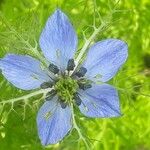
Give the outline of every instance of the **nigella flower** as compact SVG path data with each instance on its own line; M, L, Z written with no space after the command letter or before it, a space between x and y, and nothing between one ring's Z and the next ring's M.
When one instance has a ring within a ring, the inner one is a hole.
M7 54L4 58L0 60L0 68L5 78L15 86L24 90L30 90L40 88L47 90L45 101L43 105L40 109L37 116L37 124L39 137L43 145L53 144L58 142L72 129L72 119L71 106L78 106L81 112L88 117L98 118L116 117L120 115L120 111L118 93L114 87L106 83L108 81L116 74L118 70L127 58L127 46L125 42L117 39L108 39L98 42L91 47L84 62L78 69L74 69L75 65L74 60L74 55L78 42L77 36L73 28L66 15L61 10L57 9L54 13L48 20L39 40L40 46L46 59L50 62L49 67L45 68L41 67L41 62L34 58L27 56L11 54ZM102 83L96 84L98 80Z

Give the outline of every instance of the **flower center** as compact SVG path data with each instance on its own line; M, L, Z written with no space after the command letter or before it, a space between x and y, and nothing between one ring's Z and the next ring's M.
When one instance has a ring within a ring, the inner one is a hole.
M61 78L56 82L56 85L55 83L54 88L56 91L60 101L69 104L72 102L73 102L73 101L75 94L77 91L79 87L77 81L77 80L70 78L72 77L66 76Z
M84 77L87 71L87 69L83 67L79 68L77 72L76 70L71 76L69 76L69 72L74 70L75 65L74 60L75 59L69 59L66 70L65 72L61 72L58 67L54 64L51 63L49 66L49 71L57 75L55 80L42 83L40 87L43 89L51 88L53 89L46 93L46 101L48 101L52 99L53 97L57 95L58 99L57 99L59 102L62 108L65 109L69 104L73 103L79 106L80 104L81 106L82 101L78 92L79 88L81 90L86 90L92 87L92 81L89 80Z

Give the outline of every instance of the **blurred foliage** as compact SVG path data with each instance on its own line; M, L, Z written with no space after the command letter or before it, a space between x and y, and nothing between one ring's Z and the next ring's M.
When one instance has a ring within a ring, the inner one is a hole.
M95 14L96 26L99 26L99 19L98 15L94 10L98 11L102 17L109 13L114 7L117 7L118 11L113 14L112 23L107 30L105 30L99 34L95 40L95 42L102 39L111 37L121 39L127 42L129 47L129 57L127 62L117 75L111 82L119 91L123 116L119 118L107 119L92 119L86 118L80 115L79 112L78 123L83 132L89 139L92 143L95 150L150 150L150 80L150 25L150 0L122 0L115 6L116 1L112 0L96 0L94 4L94 0L62 0L58 1L54 0L0 0L0 56L2 57L7 53L32 54L26 42L28 40L30 44L34 47L47 18L58 6L68 15L76 30L80 41L79 47L79 51L84 42L84 38L82 32L86 30L86 36L89 37L93 30L90 26L94 25L93 24L94 13ZM85 149L83 143L78 144L78 134L74 131L59 144L45 148L41 145L37 134L36 123L36 115L38 109L33 100L33 104L24 108L24 104L20 103L12 107L12 105L0 106L0 150L40 150L45 149L68 150ZM17 97L23 95L28 92L20 91L12 86L0 75L0 100L2 100Z

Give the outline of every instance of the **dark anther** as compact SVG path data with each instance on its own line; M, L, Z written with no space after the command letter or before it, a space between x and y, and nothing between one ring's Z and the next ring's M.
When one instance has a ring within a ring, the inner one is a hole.
M67 107L67 103L61 100L60 99L60 104L63 109L65 109Z
M69 59L67 66L67 69L68 71L73 70L75 66L74 59Z
M85 67L81 67L78 71L78 72L75 73L76 76L81 77L82 77L86 74L87 70Z
M52 64L49 65L49 70L55 74L57 74L59 71L58 67L56 65Z
M45 82L40 85L41 89L45 89L50 88L53 86L53 82L49 81L50 82Z
M88 83L83 83L85 84L81 83L78 83L80 89L85 90L92 87L92 85Z
M46 101L48 101L52 99L56 94L56 91L54 89L52 90L46 94Z
M81 99L78 94L77 92L74 96L75 103L79 106L80 106L82 101L81 100Z

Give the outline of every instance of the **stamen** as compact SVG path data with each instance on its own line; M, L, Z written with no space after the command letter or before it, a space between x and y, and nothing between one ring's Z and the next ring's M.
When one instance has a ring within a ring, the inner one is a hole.
M78 72L75 73L76 76L81 77L82 77L86 74L87 70L85 67L81 67L78 71Z
M64 109L67 107L67 103L64 101L60 100L60 104L63 110Z
M68 71L73 70L75 66L74 59L69 59L67 66L67 69Z
M78 83L80 89L85 90L92 87L92 85L88 83L82 84L84 83Z
M49 66L49 70L55 74L57 74L59 71L58 67L55 65L51 63Z
M74 96L75 103L79 106L80 106L82 101L77 92Z
M51 88L52 87L54 83L50 81L49 82L45 82L40 85L40 88L43 89Z
M52 99L56 94L56 91L54 89L52 90L46 94L46 101L48 101Z

